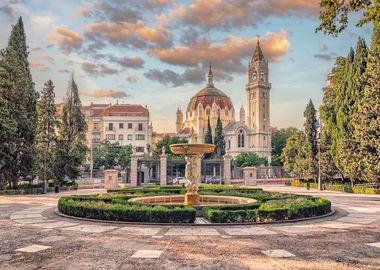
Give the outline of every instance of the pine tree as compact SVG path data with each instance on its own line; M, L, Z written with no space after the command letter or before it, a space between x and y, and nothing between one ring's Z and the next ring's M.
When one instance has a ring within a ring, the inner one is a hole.
M206 144L210 144L214 143L212 141L212 134L210 122L210 118L208 115L207 129L206 131L204 140Z
M214 143L216 148L215 151L215 155L220 157L224 155L225 153L225 146L224 139L222 122L221 121L220 116L218 116L217 123L215 131Z
M16 146L16 152L17 156L14 160L12 168L9 168L9 180L13 182L13 186L17 186L17 179L20 177L32 176L35 154L35 135L37 120L36 102L37 96L32 79L27 58L28 53L23 23L20 17L16 25L13 26L7 47L1 52L0 61L0 96L8 102L11 112L17 123L17 135L14 139Z
M55 175L60 184L62 184L65 176L66 176L73 180L77 179L80 174L80 168L86 156L87 148L84 143L87 127L84 116L81 110L81 102L79 96L79 90L72 76L70 82L65 101L63 105L59 126L59 138L58 136L55 152L55 159L54 163L55 171Z
M55 145L56 137L55 131L57 124L56 116L55 99L54 87L53 82L50 80L45 83L43 90L41 91L40 98L37 104L38 119L37 128L36 140L37 144L38 160L38 170L40 178L44 177L43 173L45 168L44 163L46 162L47 175L48 179L54 177L52 169L53 168L52 159L50 158L46 158L45 155L49 157L53 155L53 146Z
M303 176L307 179L314 179L316 180L318 172L317 169L317 156L318 152L317 143L317 127L318 125L316 117L316 111L311 99L307 105L304 113L304 117L306 118L304 125L305 131L305 143L303 148L305 152L305 157L306 169Z
M362 178L370 182L375 181L380 181L380 29L375 29L373 33L371 45L368 56L368 61L364 77L365 83L364 91L361 94L357 103L357 109L354 115L353 120L354 134L355 140L358 144L358 149L355 150L358 154L358 158L361 162L363 173Z

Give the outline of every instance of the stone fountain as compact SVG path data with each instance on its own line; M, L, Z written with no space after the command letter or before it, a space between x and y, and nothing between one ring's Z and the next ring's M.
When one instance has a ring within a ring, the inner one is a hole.
M171 151L175 154L181 154L185 155L186 167L185 172L185 176L187 180L186 188L186 192L184 201L184 205L200 205L200 196L198 193L200 182L200 172L201 158L203 154L212 153L216 147L212 144L201 144L185 143L183 144L176 144L170 145Z

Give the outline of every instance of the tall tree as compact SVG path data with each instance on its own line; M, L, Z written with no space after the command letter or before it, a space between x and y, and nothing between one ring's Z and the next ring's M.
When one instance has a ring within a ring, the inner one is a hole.
M320 13L320 24L315 31L322 31L326 34L334 35L335 36L347 28L349 14L355 12L361 12L362 16L358 22L356 26L361 26L368 23L372 23L375 28L380 29L380 0L348 0L344 1L340 0L321 0L320 3L322 10Z
M32 176L35 154L35 134L37 122L37 117L36 104L37 96L29 67L28 59L28 48L26 44L26 38L23 24L21 16L16 25L13 25L7 47L1 52L0 61L0 96L8 102L11 112L17 123L17 135L14 139L16 146L16 152L17 156L14 160L13 165L9 172L9 176L14 186L17 185L17 179L20 177Z
M177 155L173 154L170 149L170 145L173 144L186 143L188 142L187 139L174 136L175 137L170 137L169 135L165 135L161 140L157 142L153 155L156 158L160 158L158 157L162 154L162 150L163 146L165 150L165 154L166 154L168 159L172 159L179 155Z
M305 143L305 135L303 131L298 131L288 138L286 145L283 150L281 156L281 160L282 160L285 171L292 172L296 173L301 176L305 173L306 169L305 160L305 153L304 149Z
M215 132L214 143L216 148L214 153L215 153L216 156L220 157L224 155L225 153L225 144L224 139L222 122L221 121L220 116L218 116L217 123L215 130Z
M266 158L261 157L254 152L244 152L242 153L241 153L237 156L236 157L233 162L235 166L240 167L256 166L263 165L266 163Z
M214 143L212 141L212 132L210 122L210 116L208 116L207 129L205 134L204 141L206 144L210 144Z
M81 101L80 101L78 88L72 75L69 85L65 101L63 105L62 112L60 116L59 131L59 135L57 141L55 159L55 174L60 184L62 184L65 176L66 176L73 180L77 179L80 173L80 168L86 156L87 148L84 143L87 127L84 116L81 110Z
M317 156L318 152L317 139L317 132L318 124L316 116L316 110L310 98L309 103L308 103L304 112L305 121L304 125L305 133L305 143L303 148L305 152L305 157L306 169L303 176L307 179L312 179L316 180L318 172L317 167Z
M0 190L3 190L7 184L7 180L11 178L9 174L12 170L14 161L17 156L15 153L16 151L16 144L14 139L17 135L17 123L7 101L0 96Z
M368 181L380 181L380 29L373 31L371 46L369 51L367 67L364 75L365 85L364 90L359 97L357 104L356 110L353 115L354 138L357 143L357 149L355 149L362 166L361 168L363 171L362 178Z
M283 150L286 145L287 139L297 132L297 129L293 127L290 127L285 129L281 129L277 131L272 135L271 142L272 150L271 154L272 156L272 160L279 160ZM280 165L282 164L281 162Z
M54 87L53 82L50 80L45 83L40 95L37 105L38 118L36 138L38 158L38 164L37 168L40 176L42 179L44 177L43 173L46 168L47 177L48 179L54 177L52 159L50 158L53 154L53 148L55 144L56 138L56 132L55 134L57 123L56 117L55 96Z

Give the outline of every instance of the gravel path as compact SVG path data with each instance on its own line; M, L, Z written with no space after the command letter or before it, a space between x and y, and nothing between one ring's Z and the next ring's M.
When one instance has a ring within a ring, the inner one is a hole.
M33 196L0 196L0 269L335 269L380 269L380 196L372 195L358 195L334 192L307 191L303 189L280 186L265 186L265 190L272 191L300 193L326 197L332 201L336 214L327 218L294 223L264 225L183 227L179 226L136 226L83 221L57 216L54 212L59 196L71 194L88 194L105 192L105 190L82 190L74 192Z

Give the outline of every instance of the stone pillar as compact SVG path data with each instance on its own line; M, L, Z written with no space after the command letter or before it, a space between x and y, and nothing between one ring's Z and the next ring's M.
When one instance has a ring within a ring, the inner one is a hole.
M160 185L162 186L166 186L167 184L167 157L164 151L160 156Z
M226 154L224 156L224 184L226 185L230 185L231 183L231 162L232 158L228 152L226 152Z
M137 179L138 161L138 157L134 151L131 156L131 170L130 174L131 184L129 185L133 186L137 186Z
M104 171L105 178L104 179L104 188L107 189L113 189L118 187L118 182L117 184L118 176L118 170L113 169L109 169Z

